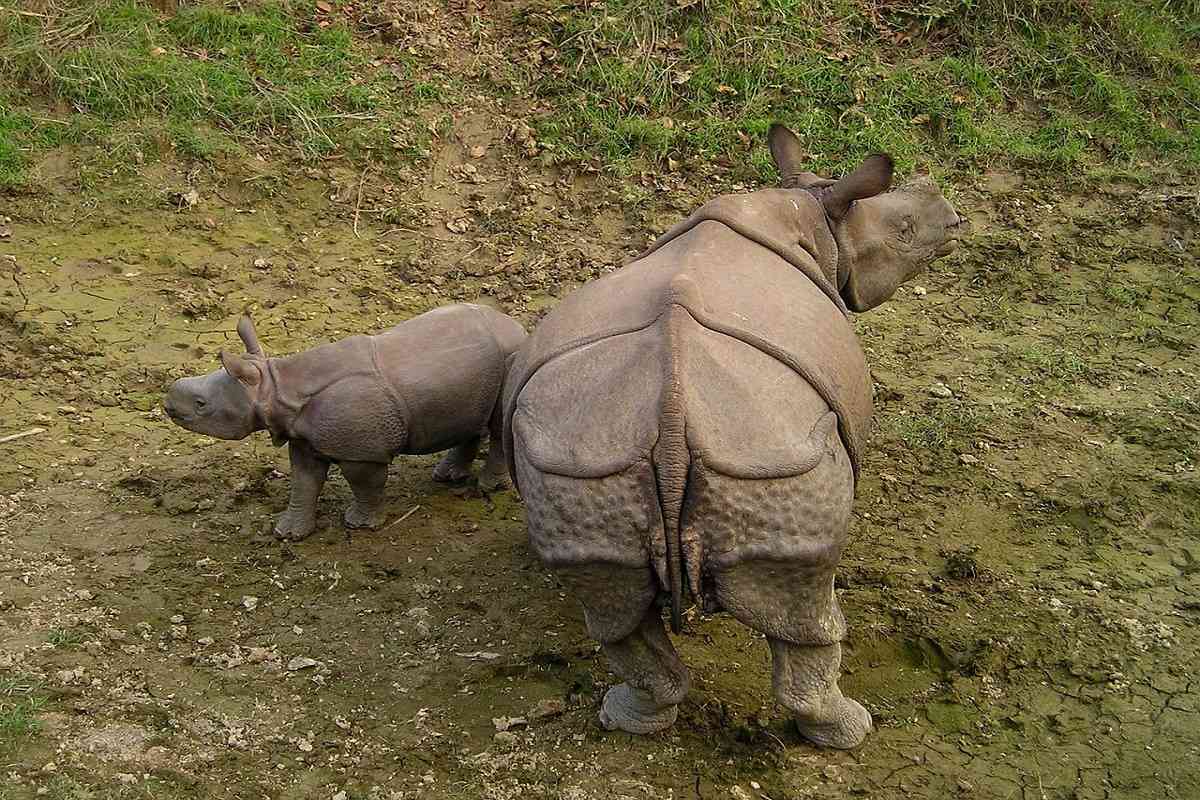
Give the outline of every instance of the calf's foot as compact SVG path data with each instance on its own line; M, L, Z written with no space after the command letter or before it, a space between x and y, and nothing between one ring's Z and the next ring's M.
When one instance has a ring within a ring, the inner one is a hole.
M840 749L852 749L858 746L872 730L872 719L870 713L859 703L853 699L842 696L818 714L806 717L798 715L795 720L798 731L804 738L819 746Z
M479 449L479 438L449 450L434 469L433 479L438 482L451 483L463 481L471 477L471 466Z
M369 508L355 501L344 511L343 520L345 527L352 529L377 529L382 525L386 517L381 508Z
M307 538L315 529L315 517L306 514L289 510L280 515L276 520L274 527L274 534L276 538L286 541L297 541Z

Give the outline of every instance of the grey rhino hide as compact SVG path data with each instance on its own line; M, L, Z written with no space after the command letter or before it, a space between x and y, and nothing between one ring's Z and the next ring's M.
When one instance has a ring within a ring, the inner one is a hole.
M872 415L870 375L847 312L874 307L932 258L951 250L962 222L944 198L920 185L889 193L892 159L878 155L838 182L798 169L798 144L787 129L772 129L771 146L787 188L718 197L666 233L634 262L571 293L546 317L519 352L507 378L504 397L504 433L509 470L526 503L531 547L581 601L588 629L626 682L608 692L601 713L601 723L633 732L658 731L672 722L688 676L666 637L655 600L669 598L673 626L678 630L684 591L709 610L724 609L768 637L774 657L776 698L795 713L803 735L822 745L854 747L871 727L869 713L841 694L836 682L845 623L832 590L834 570L846 538L856 477L862 462Z
M484 306L461 304L439 308L408 320L374 336L354 336L290 356L268 359L247 316L237 326L247 354L221 353L222 368L206 375L180 379L171 386L163 406L174 423L188 430L224 439L241 439L258 430L268 429L276 445L288 444L293 475L290 507L276 522L276 534L283 538L302 538L313 531L317 497L331 463L339 464L356 497L344 520L352 527L378 526L388 462L399 453L417 454L451 450L434 471L436 480L458 480L466 477L482 436L494 430L488 462L480 479L487 489L505 474L499 414L501 392L507 364L526 337L523 328L511 318Z

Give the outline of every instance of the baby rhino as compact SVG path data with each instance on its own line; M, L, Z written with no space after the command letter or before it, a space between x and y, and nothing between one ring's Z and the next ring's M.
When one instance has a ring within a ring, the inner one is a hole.
M374 336L357 335L291 356L270 358L264 353L250 318L243 317L236 328L247 350L245 356L220 352L223 368L202 376L183 378L172 384L163 406L171 421L188 430L227 440L241 439L258 430L268 429L276 446L288 443L292 477L289 507L276 521L275 536L298 541L314 531L317 499L331 463L337 462L355 496L343 519L350 528L376 528L383 522L382 503L389 462L396 454L426 454L450 449L434 470L433 478L446 483L467 478L485 430L490 434L489 455L478 482L484 490L497 488L507 480L501 432L500 394L508 362L527 336L518 322L493 309L473 304L458 304L432 310Z

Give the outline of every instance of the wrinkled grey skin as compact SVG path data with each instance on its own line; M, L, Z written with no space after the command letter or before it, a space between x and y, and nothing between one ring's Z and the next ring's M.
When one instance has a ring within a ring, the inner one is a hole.
M784 188L716 198L670 231L636 261L573 292L540 324L517 355L505 383L504 428L510 471L526 503L531 547L582 603L589 633L600 642L622 683L606 693L600 715L603 726L641 734L671 726L690 680L665 631L659 604L669 605L673 627L678 631L685 599L701 603L706 611L725 610L767 637L773 658L775 698L793 714L802 735L819 746L855 748L872 728L870 714L837 687L846 626L833 591L834 571L847 537L853 497L872 412L869 370L847 314L880 305L929 262L952 251L966 225L931 182L922 178L891 192L892 160L877 155L837 182L799 170L800 146L789 130L774 125L769 140Z
M449 482L467 479L483 435L490 434L489 455L478 480L482 489L493 490L507 484L500 420L500 397L507 364L527 335L521 326L509 317L484 306L461 304L437 308L374 336L354 336L287 357L267 358L249 317L243 317L237 328L247 352L242 356L220 352L221 368L209 374L175 381L164 400L164 410L173 422L186 430L235 441L260 430L269 430L276 445L288 444L292 475L290 503L273 528L279 539L301 540L314 531L317 500L331 464L336 462L353 490L354 500L343 516L349 528L376 528L383 522L382 504L389 462L396 455L449 451L434 470L434 480Z

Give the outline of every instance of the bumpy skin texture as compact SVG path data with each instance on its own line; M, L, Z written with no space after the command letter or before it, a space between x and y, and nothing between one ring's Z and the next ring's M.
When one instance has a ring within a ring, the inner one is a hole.
M708 611L725 610L768 637L775 661L775 698L794 714L801 734L819 745L846 748L859 744L872 725L866 709L841 694L837 680L846 625L833 591L834 570L846 541L855 483L873 413L868 369L847 313L876 306L929 261L952 250L964 222L932 185L922 180L890 193L891 159L879 155L837 182L797 169L798 144L785 128L772 129L771 148L787 188L717 198L674 227L633 263L572 293L545 319L518 353L505 384L504 430L511 474L526 502L531 546L582 603L589 633L600 642L622 682L605 696L601 724L641 734L669 727L687 687L687 674L664 631L658 601L667 598L676 631L683 601L697 601Z
M331 464L338 464L355 497L343 518L349 528L376 528L383 522L382 505L388 465L396 454L421 454L450 450L433 471L436 481L455 481L467 478L484 434L490 436L489 456L479 478L482 489L497 489L507 482L501 431L501 394L507 366L527 335L516 321L488 307L462 303L433 310L373 336L355 336L283 358L266 358L248 317L237 328L248 351L243 357L221 353L223 368L207 375L175 381L163 403L168 417L185 429L225 439L239 439L266 428L277 445L288 443L292 474L290 503L274 525L277 537L301 540L314 530L317 499Z

